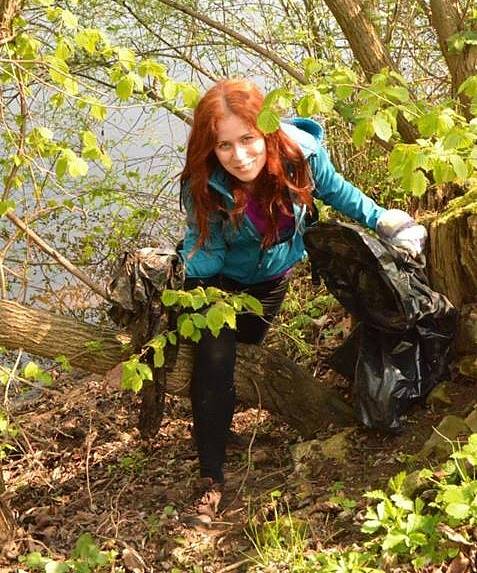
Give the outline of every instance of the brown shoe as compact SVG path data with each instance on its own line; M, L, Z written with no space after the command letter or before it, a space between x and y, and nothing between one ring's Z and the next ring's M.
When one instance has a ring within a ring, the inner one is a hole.
M183 516L183 520L187 525L196 526L204 526L209 527L217 514L219 505L223 494L224 484L214 481L211 477L200 478L197 487L197 495L195 500L192 505L188 508Z

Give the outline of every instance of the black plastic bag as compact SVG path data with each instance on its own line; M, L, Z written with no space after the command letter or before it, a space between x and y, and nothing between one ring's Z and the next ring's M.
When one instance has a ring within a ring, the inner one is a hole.
M401 429L401 416L416 402L423 399L448 373L450 345L456 330L458 313L445 296L433 291L429 286L424 270L424 258L418 261L371 235L360 227L339 222L317 223L306 231L305 238L306 248L311 261L320 274L329 290L345 308L360 321L348 338L330 359L331 366L340 373L353 381L356 415L367 427L396 432Z

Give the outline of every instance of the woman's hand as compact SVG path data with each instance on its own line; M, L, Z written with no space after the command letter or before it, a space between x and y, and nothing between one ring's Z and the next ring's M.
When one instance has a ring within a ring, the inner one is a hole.
M408 252L412 257L416 257L421 254L424 248L427 236L427 232L424 226L419 224L407 213L398 209L390 209L381 215L377 223L376 230L379 236L395 247L402 249Z

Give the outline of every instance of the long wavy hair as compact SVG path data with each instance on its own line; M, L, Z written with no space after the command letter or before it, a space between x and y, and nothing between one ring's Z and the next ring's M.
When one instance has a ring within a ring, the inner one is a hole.
M225 210L219 194L210 191L208 187L208 179L219 163L214 150L217 142L217 122L229 115L235 115L256 131L257 118L263 104L264 96L255 84L245 79L228 79L217 82L201 99L195 111L193 124L188 143L185 166L181 178L182 186L187 181L192 196L199 233L196 248L203 246L209 235L208 222L209 216L212 212ZM292 207L289 199L288 190L292 192L296 202L312 207L312 184L307 163L298 145L287 136L283 130L279 129L273 133L264 135L266 146L266 163L255 183L254 195L258 200L266 217L266 228L262 242L262 247L268 247L276 241L278 236L278 216L280 211L292 216ZM230 175L235 206L226 212L233 224L238 225L246 208L248 193L239 180Z

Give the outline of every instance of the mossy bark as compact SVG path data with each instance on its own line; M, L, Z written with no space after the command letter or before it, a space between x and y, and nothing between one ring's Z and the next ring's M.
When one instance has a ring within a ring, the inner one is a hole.
M434 289L445 294L457 308L461 308L464 304L477 302L477 189L474 188L461 197L450 202L448 208L431 222L429 226L429 235L430 253L428 259L428 265L430 281Z

